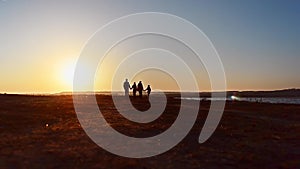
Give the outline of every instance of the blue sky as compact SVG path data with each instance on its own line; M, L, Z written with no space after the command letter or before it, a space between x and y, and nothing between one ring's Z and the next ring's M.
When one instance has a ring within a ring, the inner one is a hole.
M245 1L232 0L192 1L177 1L173 0L161 1L156 0L152 1L96 1L70 0L60 1L56 0L46 1L31 0L27 1L15 0L1 0L0 5L0 55L1 59L0 66L0 92L28 93L33 92L57 92L70 90L70 84L64 83L61 79L65 77L59 77L65 66L69 62L75 62L83 45L90 36L99 28L110 21L125 15L140 12L161 12L173 14L188 20L201 29L211 40L218 52L223 62L227 78L228 90L269 90L285 88L300 88L299 74L300 70L300 21L300 1L267 0L261 1L257 0Z

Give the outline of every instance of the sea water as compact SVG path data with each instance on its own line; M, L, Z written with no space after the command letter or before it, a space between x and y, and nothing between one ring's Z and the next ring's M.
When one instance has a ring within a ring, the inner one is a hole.
M180 98L175 98L177 99L192 100L196 100L198 101L203 100L220 101L240 101L255 102L266 103L281 104L279 103L288 104L300 104L300 98L297 97L293 98L275 97L236 97L218 98L208 98L190 97L182 97Z

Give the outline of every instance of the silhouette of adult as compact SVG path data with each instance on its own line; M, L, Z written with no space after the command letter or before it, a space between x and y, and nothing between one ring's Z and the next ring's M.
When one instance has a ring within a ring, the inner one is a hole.
M139 81L138 86L139 97L142 97L143 87L142 81Z
M136 82L134 82L131 88L133 91L133 95L135 98L137 90Z
M123 87L125 91L125 96L128 96L129 94L130 85L128 81L128 80L127 78L123 84Z
M148 98L151 92L151 88L149 84L145 90L146 92L147 90Z

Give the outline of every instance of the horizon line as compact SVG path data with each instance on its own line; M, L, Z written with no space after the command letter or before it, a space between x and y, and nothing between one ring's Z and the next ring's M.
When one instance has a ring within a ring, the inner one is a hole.
M122 90L116 90L112 91L106 90L99 90L97 91L70 91L52 92L0 92L0 95L41 95L57 95L61 94L82 93L116 93L125 92ZM181 92L186 93L205 93L224 92L270 92L275 91L294 90L300 90L300 88L283 88L279 89L261 89L253 90L249 89L241 90L231 90L231 89L223 91L211 91L207 90L199 91L188 91L170 90L155 90L151 91L154 93L158 93L160 91L166 92L169 93L177 93Z

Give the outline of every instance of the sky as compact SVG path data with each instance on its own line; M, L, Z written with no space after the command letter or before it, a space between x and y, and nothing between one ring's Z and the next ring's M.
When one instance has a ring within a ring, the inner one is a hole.
M300 68L300 2L291 0L253 0L249 1L227 0L195 1L167 0L163 1L155 0L148 1L142 0L113 0L107 1L85 0L54 0L48 1L30 0L26 1L18 0L1 0L0 5L0 59L0 93L55 93L72 90L72 84L74 68L82 50L88 39L101 27L113 20L129 14L144 12L157 12L173 14L187 20L195 25L205 33L216 49L224 66L227 84L227 90L271 90L289 88L300 88L300 80L299 76ZM179 90L176 81L183 81L184 77L176 79L165 72L153 70L139 72L130 82L141 80L146 84L152 84L154 89L169 90ZM111 90L110 74L102 71L100 65L99 74L95 74L95 90ZM201 90L205 91L210 90L210 85L204 71L201 67L201 72L196 75ZM110 68L109 72L113 72L111 65L102 65ZM134 41L127 44L135 45ZM123 88L120 83L119 89ZM124 49L125 44L119 53ZM120 63L111 63L117 65Z

